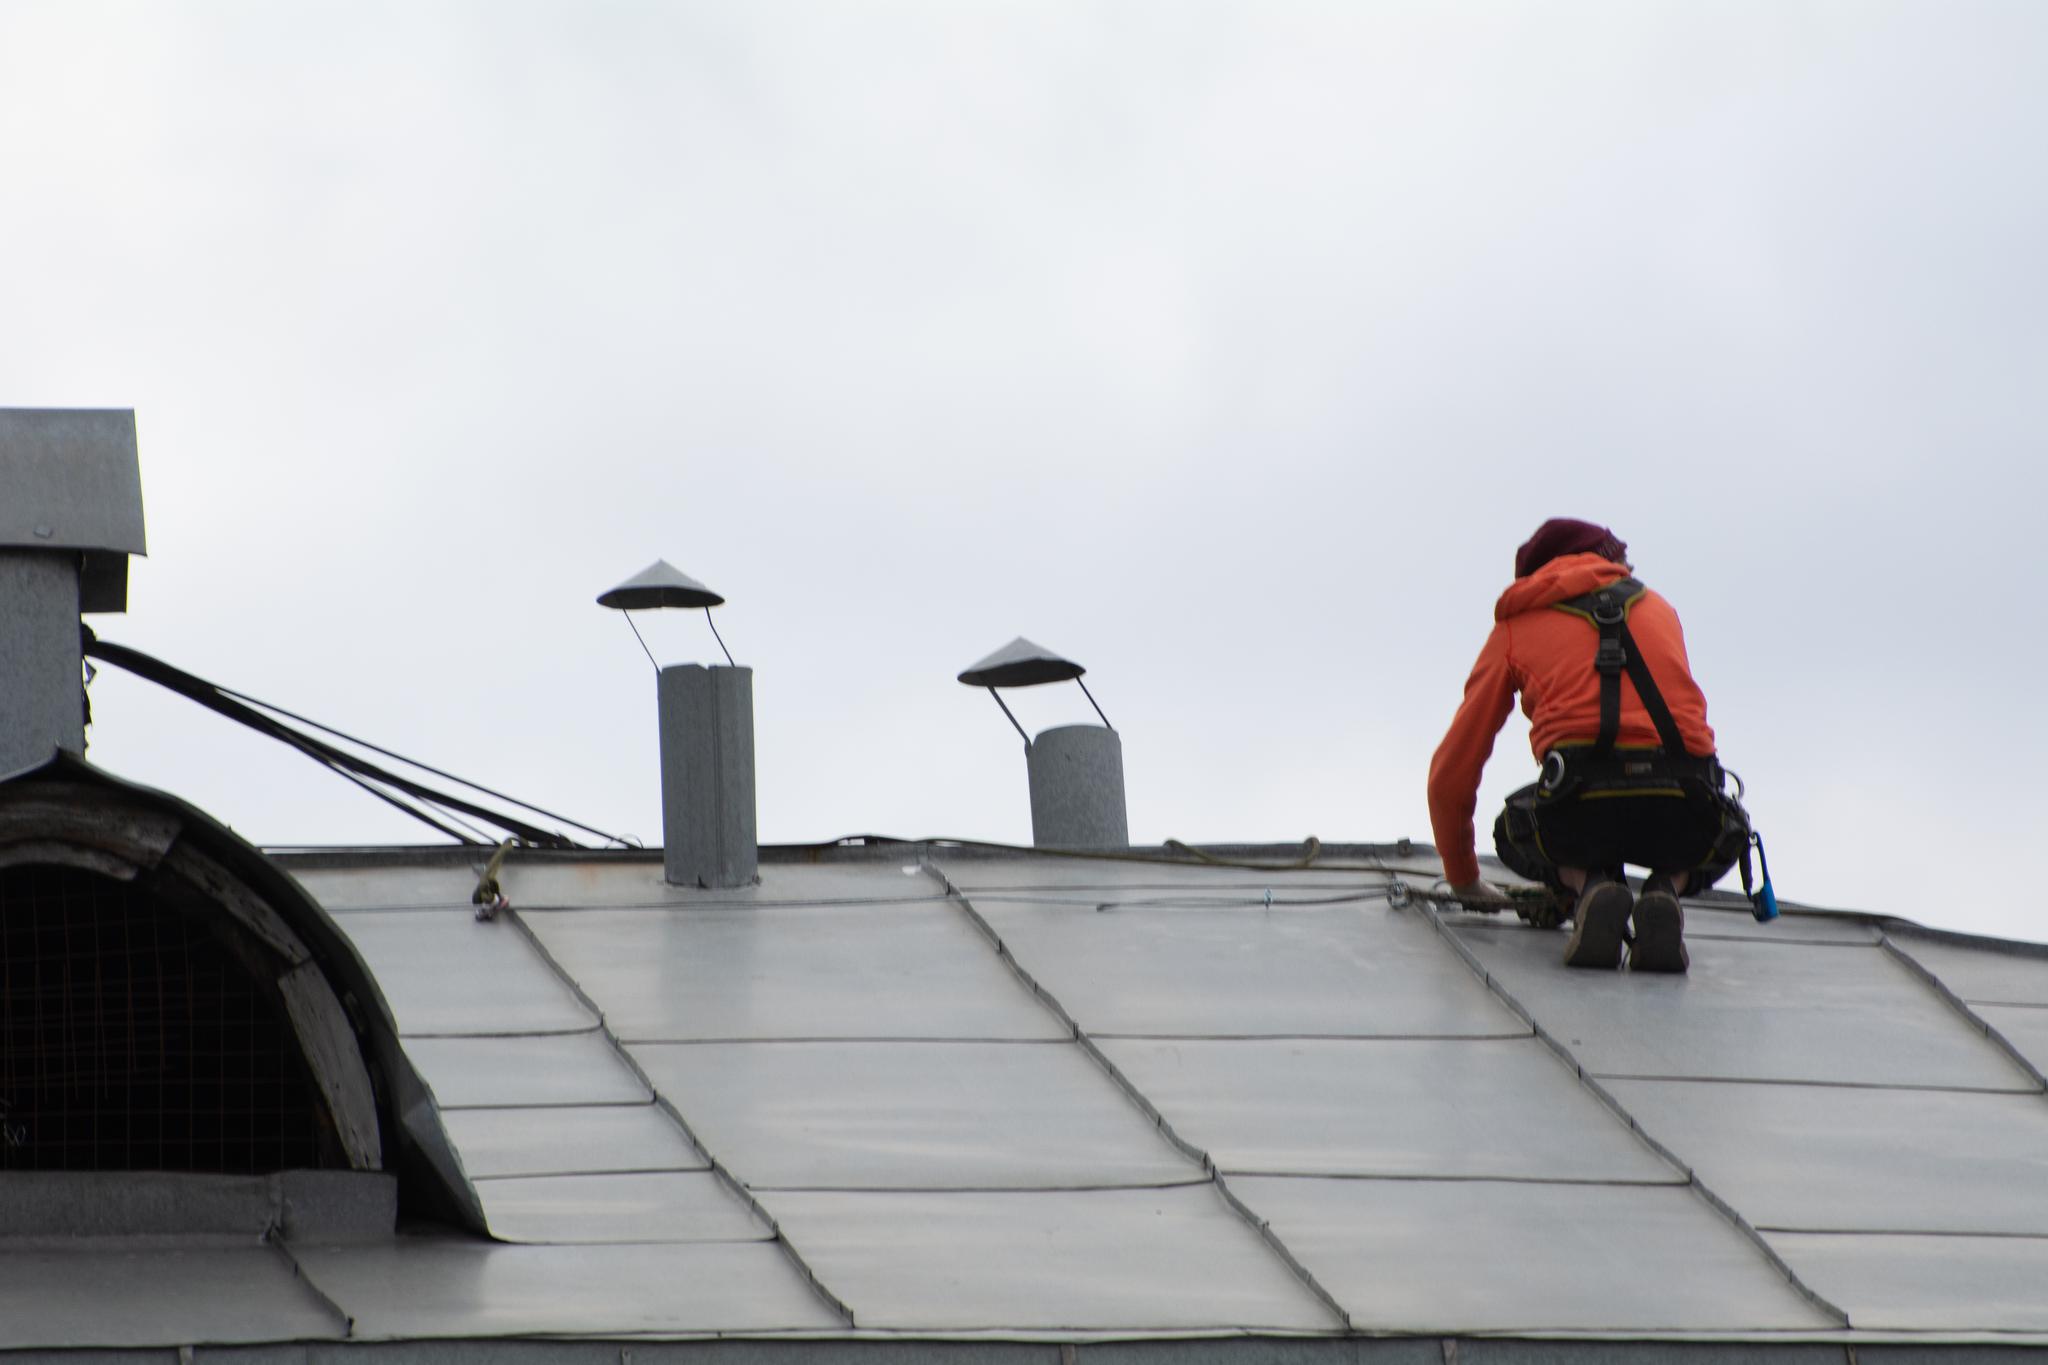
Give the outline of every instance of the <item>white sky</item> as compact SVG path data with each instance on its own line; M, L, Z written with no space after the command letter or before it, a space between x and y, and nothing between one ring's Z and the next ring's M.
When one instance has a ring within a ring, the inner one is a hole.
M1019 633L1078 659L1123 739L1136 840L1428 839L1423 776L1522 539L1550 514L1611 523L1683 618L1726 761L1746 778L1782 896L2048 940L2048 896L2030 874L2047 820L2041 457L2048 410L2048 7L2037 2L1065 3L235 3L0 0L0 404L137 409L151 553L102 635L591 822L659 841L652 672L628 632L593 596L661 556L727 594L719 626L755 676L761 837L787 843L868 831L1029 841L1022 746L989 699L952 675ZM94 685L94 761L197 802L259 842L415 841L432 835L269 743L109 669ZM664 662L715 657L701 614L645 619ZM1482 820L1533 768L1517 717L1487 770ZM1076 688L1012 694L1031 728L1093 717Z

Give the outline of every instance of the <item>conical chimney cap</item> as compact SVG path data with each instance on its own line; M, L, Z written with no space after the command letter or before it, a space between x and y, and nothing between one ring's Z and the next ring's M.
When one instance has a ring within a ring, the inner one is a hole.
M958 682L977 687L1018 687L1077 679L1085 672L1085 667L1023 637L1019 637L958 674Z
M658 560L646 569L597 597L598 605L625 611L672 607L683 608L706 608L722 604L725 598L676 569L664 560Z

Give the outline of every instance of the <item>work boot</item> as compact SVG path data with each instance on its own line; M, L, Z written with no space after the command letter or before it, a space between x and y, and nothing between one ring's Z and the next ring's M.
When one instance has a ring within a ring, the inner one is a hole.
M1603 879L1589 882L1578 896L1573 929L1564 954L1564 963L1570 967L1613 969L1619 966L1632 900L1630 891L1624 881Z
M1654 874L1645 882L1642 895L1636 900L1634 910L1634 937L1630 955L1630 970L1668 973L1686 973L1689 965L1689 955L1683 941L1683 910L1669 878Z

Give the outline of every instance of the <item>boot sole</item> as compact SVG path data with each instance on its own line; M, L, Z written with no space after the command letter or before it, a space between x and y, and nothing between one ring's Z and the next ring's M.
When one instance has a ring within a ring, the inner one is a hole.
M1620 883L1604 882L1579 898L1573 930L1563 956L1565 965L1578 968L1613 969L1619 966L1625 931L1632 901L1628 888Z
M1656 891L1645 895L1636 902L1634 914L1635 933L1630 955L1630 970L1678 974L1687 972L1690 957L1683 941L1683 910L1676 897L1667 892Z

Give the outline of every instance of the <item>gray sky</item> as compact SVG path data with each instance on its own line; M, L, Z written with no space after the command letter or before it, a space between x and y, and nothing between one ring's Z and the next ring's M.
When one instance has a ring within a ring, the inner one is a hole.
M2040 517L2048 394L2047 6L2010 3L936 3L217 3L0 0L0 404L136 408L152 554L102 635L589 821L659 841L652 673L624 625L592 597L660 556L727 594L719 627L756 679L761 836L780 843L868 831L1029 841L1022 747L992 703L952 675L1020 632L1078 659L1123 738L1135 839L1427 839L1423 776L1523 537L1550 514L1611 523L1683 618L1726 761L1744 776L1783 896L2046 940L2048 897L2026 875L2048 817ZM96 762L188 797L261 842L413 841L429 834L268 742L110 670L94 684ZM715 657L701 614L646 619L664 662ZM1483 811L1532 770L1519 716L1488 766ZM1076 688L1013 697L1031 729L1093 716Z

